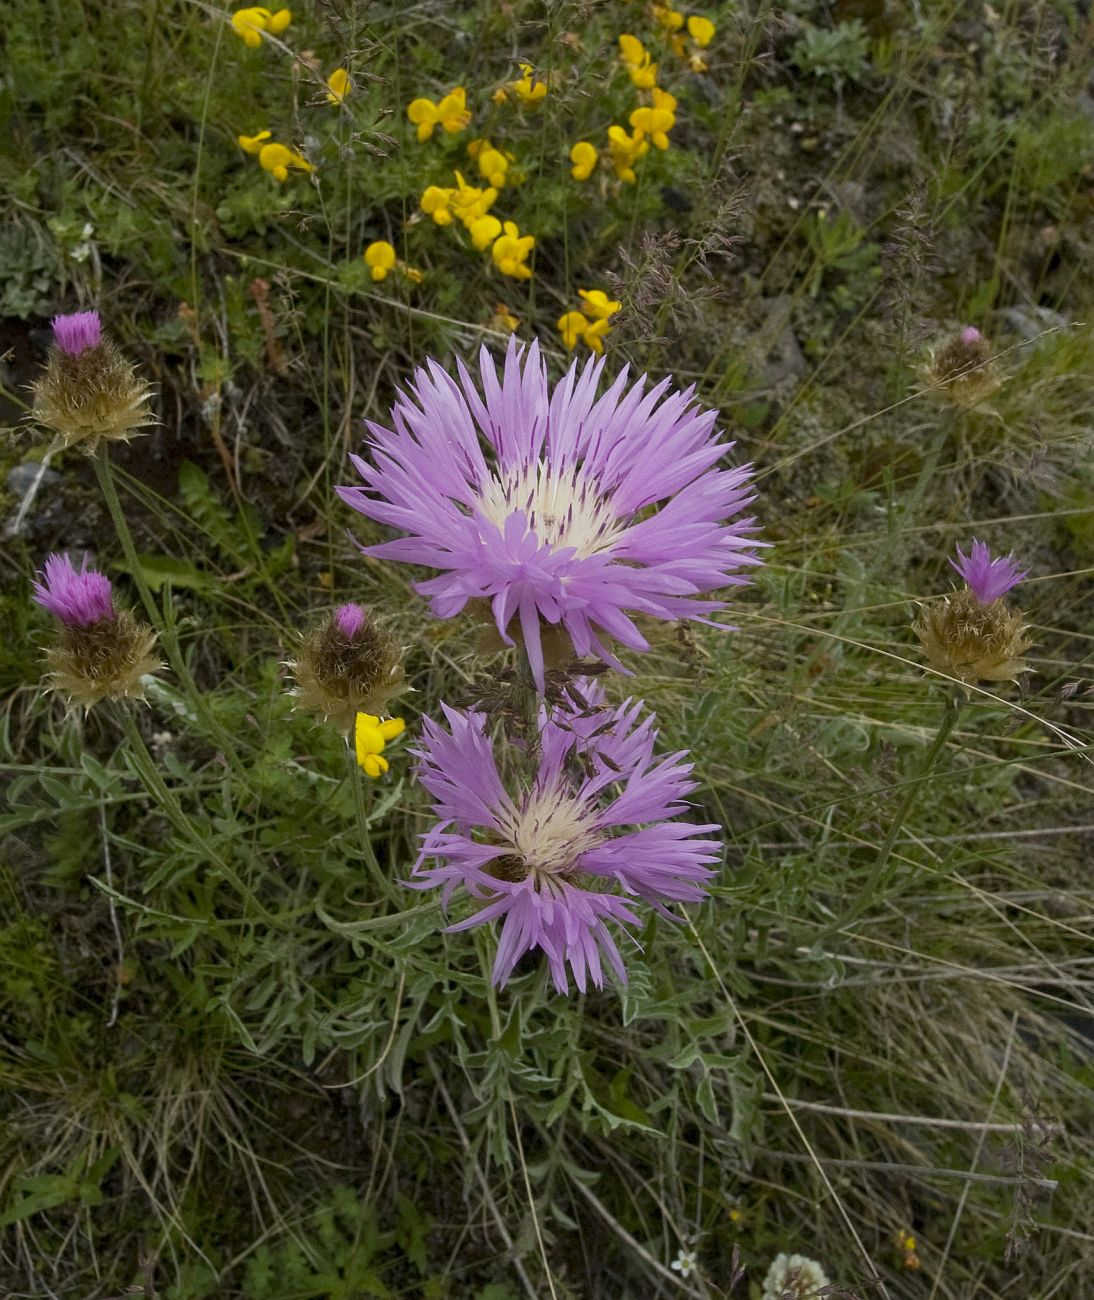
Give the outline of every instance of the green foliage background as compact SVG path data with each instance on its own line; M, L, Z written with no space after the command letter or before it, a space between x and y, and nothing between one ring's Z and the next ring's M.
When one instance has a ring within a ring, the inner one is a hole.
M174 666L131 725L111 707L77 718L42 691L37 649L49 633L27 585L49 550L91 548L125 590L131 577L85 460L61 457L23 535L3 546L0 864L0 1288L11 1295L162 1298L758 1296L778 1251L816 1257L843 1294L933 1297L1078 1295L1091 1248L1090 707L1092 168L1091 17L1072 0L974 6L952 0L716 3L708 73L692 73L662 45L647 5L626 2L299 3L281 40L246 50L219 7L185 0L6 0L0 111L0 295L9 422L4 468L43 454L20 420L49 314L99 302L112 332L158 386L159 427L114 459L123 498ZM403 749L385 782L363 787L337 738L291 712L284 667L298 632L337 599L360 599L386 618L407 648L409 726L500 665L477 658L474 627L431 620L405 572L363 559L347 536L380 537L333 496L366 418L381 419L412 365L500 344L499 303L565 367L555 321L594 286L620 299L607 361L694 383L757 466L768 563L734 605L735 635L651 628L653 648L611 692L639 691L660 714L665 748L690 747L701 779L700 811L725 827L726 861L710 901L676 927L651 919L629 961L629 988L558 999L532 960L502 993L490 989L491 935L445 935L436 902L401 887L429 815ZM949 688L925 667L909 629L915 601L949 590L948 552L974 535L1018 554L1033 576L1016 591L1037 639L1023 685L975 692L929 767ZM478 134L512 151L524 183L503 190L495 210L537 236L533 280L503 280L464 237L417 212L420 190L449 180ZM637 186L619 186L603 163L584 186L569 178L571 143L604 137L639 101L615 56L622 31L645 38L680 106L670 149L641 160ZM929 350L970 322L991 340L1002 385L965 412L927 395ZM404 107L464 83L476 118L465 134L417 143ZM307 154L317 173L277 186L235 142L263 127ZM538 110L490 100L525 58L550 84ZM382 238L425 277L372 283L360 254ZM326 103L324 78L342 65L355 83L343 109ZM900 1229L917 1238L918 1270L895 1243ZM686 1278L670 1264L693 1248L698 1268Z

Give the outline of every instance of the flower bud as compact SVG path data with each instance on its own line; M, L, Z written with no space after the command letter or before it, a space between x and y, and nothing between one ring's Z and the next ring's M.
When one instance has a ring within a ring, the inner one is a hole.
M958 559L949 562L965 580L967 587L925 607L913 627L932 666L965 683L1013 680L1028 667L1020 658L1032 643L1025 635L1027 628L1021 613L1011 610L1002 597L1026 576L1010 555L993 559L986 544L974 540L969 556L957 548Z
M103 574L87 567L86 555L78 571L68 556L56 554L47 557L41 579L33 584L33 600L55 616L59 625L56 642L46 653L51 688L65 696L69 702L88 709L102 699L143 698L142 677L163 668L153 653L156 633L127 610L115 607L111 581Z
M932 395L940 401L962 408L970 408L998 389L1004 378L990 361L991 349L986 339L976 327L966 326L954 337L932 350L921 373L932 386Z
M134 431L154 421L146 404L152 389L138 377L132 364L122 355L113 342L102 335L99 312L91 311L53 318L54 342L44 372L34 385L33 418L54 432L63 449L80 443L89 454L94 453L101 439L127 441Z
M387 631L375 623L359 604L348 603L338 607L316 628L302 637L297 658L287 664L297 679L293 693L297 709L318 714L347 735L354 727L357 713L385 716L387 702L407 688L397 646Z

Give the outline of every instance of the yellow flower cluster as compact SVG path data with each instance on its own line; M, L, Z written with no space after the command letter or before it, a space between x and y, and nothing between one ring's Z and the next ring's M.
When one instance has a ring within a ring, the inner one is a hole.
M480 175L492 187L500 189L509 181L516 181L516 177L509 177L510 164L514 161L514 155L508 152L504 153L493 146L488 139L482 138L471 141L467 147L467 154L477 162Z
M292 19L292 12L286 8L273 13L265 7L247 7L234 12L231 19L231 28L251 48L257 48L262 44L264 32L274 35L279 34L288 27Z
M595 353L602 354L604 350L603 339L610 332L609 319L621 309L621 302L610 300L603 290L578 290L583 302L581 310L568 311L558 320L557 325L566 348L572 351L579 341L583 341Z
M688 59L692 71L703 72L708 71L708 64L699 52L708 46L717 32L714 23L704 16L694 15L685 18L684 14L666 5L656 5L652 6L654 18L668 35L670 46L677 57Z
M260 166L279 182L284 182L288 177L290 170L294 170L309 173L314 171L313 165L300 154L284 145L272 141L270 130L262 130L253 136L239 135L237 139L240 146L246 153L257 156Z
M648 153L651 145L665 151L670 145L669 133L676 124L677 98L657 85L658 66L642 42L634 35L625 33L618 38L620 58L634 85L640 89L648 100L629 114L630 131L620 124L609 126L607 157L618 179L627 184L636 184L635 164ZM677 41L686 40L680 33L685 28L696 45L707 46L715 33L714 25L708 19L694 16L685 20L683 14L666 6L654 5L654 17L668 33L675 50ZM581 139L570 149L571 173L576 181L585 181L590 177L601 157L595 145Z
M530 64L521 62L520 67L521 77L504 85L494 92L493 103L505 103L512 94L525 106L529 107L537 105L547 94L547 82L539 78Z
M384 281L392 270L398 269L407 279L416 284L421 282L423 278L422 272L397 259L396 251L392 244L386 241L375 241L368 246L363 255L363 260L370 269L371 277L374 282Z
M436 102L424 97L413 100L407 108L407 116L411 123L417 126L418 141L424 142L432 136L436 127L440 126L446 133L455 134L465 129L470 123L472 116L466 105L466 90L462 87L457 87Z
M427 186L418 205L438 225L447 226L457 219L468 232L474 247L481 252L490 249L494 266L503 274L512 278L527 279L533 274L527 262L535 243L535 236L521 234L515 222L501 220L489 211L498 196L498 187L493 184L486 188L469 185L461 172L455 171L456 187ZM491 170L505 178L509 160L484 140L473 142L470 150L479 162L481 171Z

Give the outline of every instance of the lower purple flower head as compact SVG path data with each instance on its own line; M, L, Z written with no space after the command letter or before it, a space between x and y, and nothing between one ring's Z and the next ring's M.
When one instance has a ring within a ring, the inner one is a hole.
M961 342L966 345L971 346L979 343L984 339L979 329L974 326L967 326L962 329L960 336Z
M342 605L335 610L334 621L339 632L348 640L352 640L366 623L367 617L365 610L359 604L350 602Z
M458 888L483 905L470 917L449 928L455 931L502 920L493 974L494 985L505 985L522 955L537 948L545 953L556 990L568 991L568 965L579 991L604 985L604 961L625 984L624 963L609 925L638 926L635 902L644 901L669 920L677 920L666 904L701 901L720 855L720 841L705 837L720 828L682 820L686 797L695 787L685 753L655 757L656 723L639 702L591 714L560 707L542 713L537 770L530 780L501 776L484 714L443 708L449 728L426 718L417 754L420 780L433 796L438 825L425 834L410 886L421 890L440 886L444 906Z
M982 605L988 605L1000 598L1028 575L1027 571L1019 570L1013 554L993 559L987 544L974 539L968 556L957 546L957 560L951 558L949 562L965 581L977 602Z
M86 627L105 619L113 620L115 616L110 579L99 571L87 568L87 555L83 559L80 570L76 570L68 554L53 554L46 559L41 581L34 582L32 596L35 601L66 625Z
M405 536L364 549L370 555L431 567L440 575L417 585L439 618L454 618L472 600L489 602L498 632L509 645L520 635L539 689L544 683L543 628L562 627L577 657L593 655L621 668L604 639L641 651L649 647L631 616L707 621L725 602L705 596L748 580L742 571L758 563L755 519L742 516L754 497L749 466L724 466L732 443L719 440L716 412L696 406L693 387L674 392L668 378L648 388L645 376L632 383L625 368L603 394L597 394L605 362L591 359L579 372L576 363L553 388L536 342L526 352L512 340L500 371L484 347L477 382L460 363L457 381L432 360L419 370L392 410L392 429L370 422L371 458L350 457L366 486L338 488L347 505Z
M55 316L52 321L54 340L58 348L67 355L76 357L88 350L98 346L101 340L101 319L98 311L93 310L71 314Z

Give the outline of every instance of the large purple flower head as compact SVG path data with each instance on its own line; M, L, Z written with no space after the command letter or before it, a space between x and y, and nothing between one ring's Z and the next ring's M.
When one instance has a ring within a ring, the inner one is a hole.
M533 775L501 774L483 714L444 708L448 728L426 718L419 748L419 778L434 798L438 824L425 835L410 885L421 890L440 886L445 906L458 888L484 904L473 916L449 928L455 932L503 918L493 973L494 984L504 985L522 954L539 947L545 954L558 992L568 991L567 964L579 990L604 984L604 959L623 983L626 979L622 957L607 923L638 925L634 902L641 899L672 920L665 904L702 900L720 851L719 841L704 837L719 827L682 821L686 795L696 788L683 752L655 758L656 727L641 704L629 702L591 717L559 707L542 714Z
M42 579L33 584L32 598L67 626L87 627L102 620L115 620L111 580L99 571L87 568L88 556L84 556L78 571L67 554L53 554L46 559Z
M978 603L987 606L1000 598L1027 576L1027 571L1020 571L1012 553L1006 556L993 559L987 544L974 539L968 556L957 546L957 560L951 558L949 562L964 580Z
M58 348L68 356L76 357L85 351L98 346L101 340L101 320L98 311L90 311L55 316L52 321L54 340Z
M501 376L485 347L480 356L481 389L460 362L458 383L434 362L419 370L392 410L392 429L369 422L373 463L351 457L367 487L340 487L342 498L361 513L408 535L365 549L368 554L437 568L441 575L418 585L438 617L453 618L471 599L488 600L499 632L509 645L518 629L538 685L545 679L541 627L561 624L577 656L594 655L622 668L602 639L605 635L634 650L648 647L630 615L702 620L725 605L704 595L748 580L739 570L757 563L754 519L740 516L753 497L749 466L717 468L732 443L720 441L715 431L716 412L703 410L694 403L694 388L674 392L667 379L646 390L645 376L629 385L626 368L599 399L596 393L605 362L591 359L580 372L575 364L552 390L537 343L525 353L515 340L509 344Z

